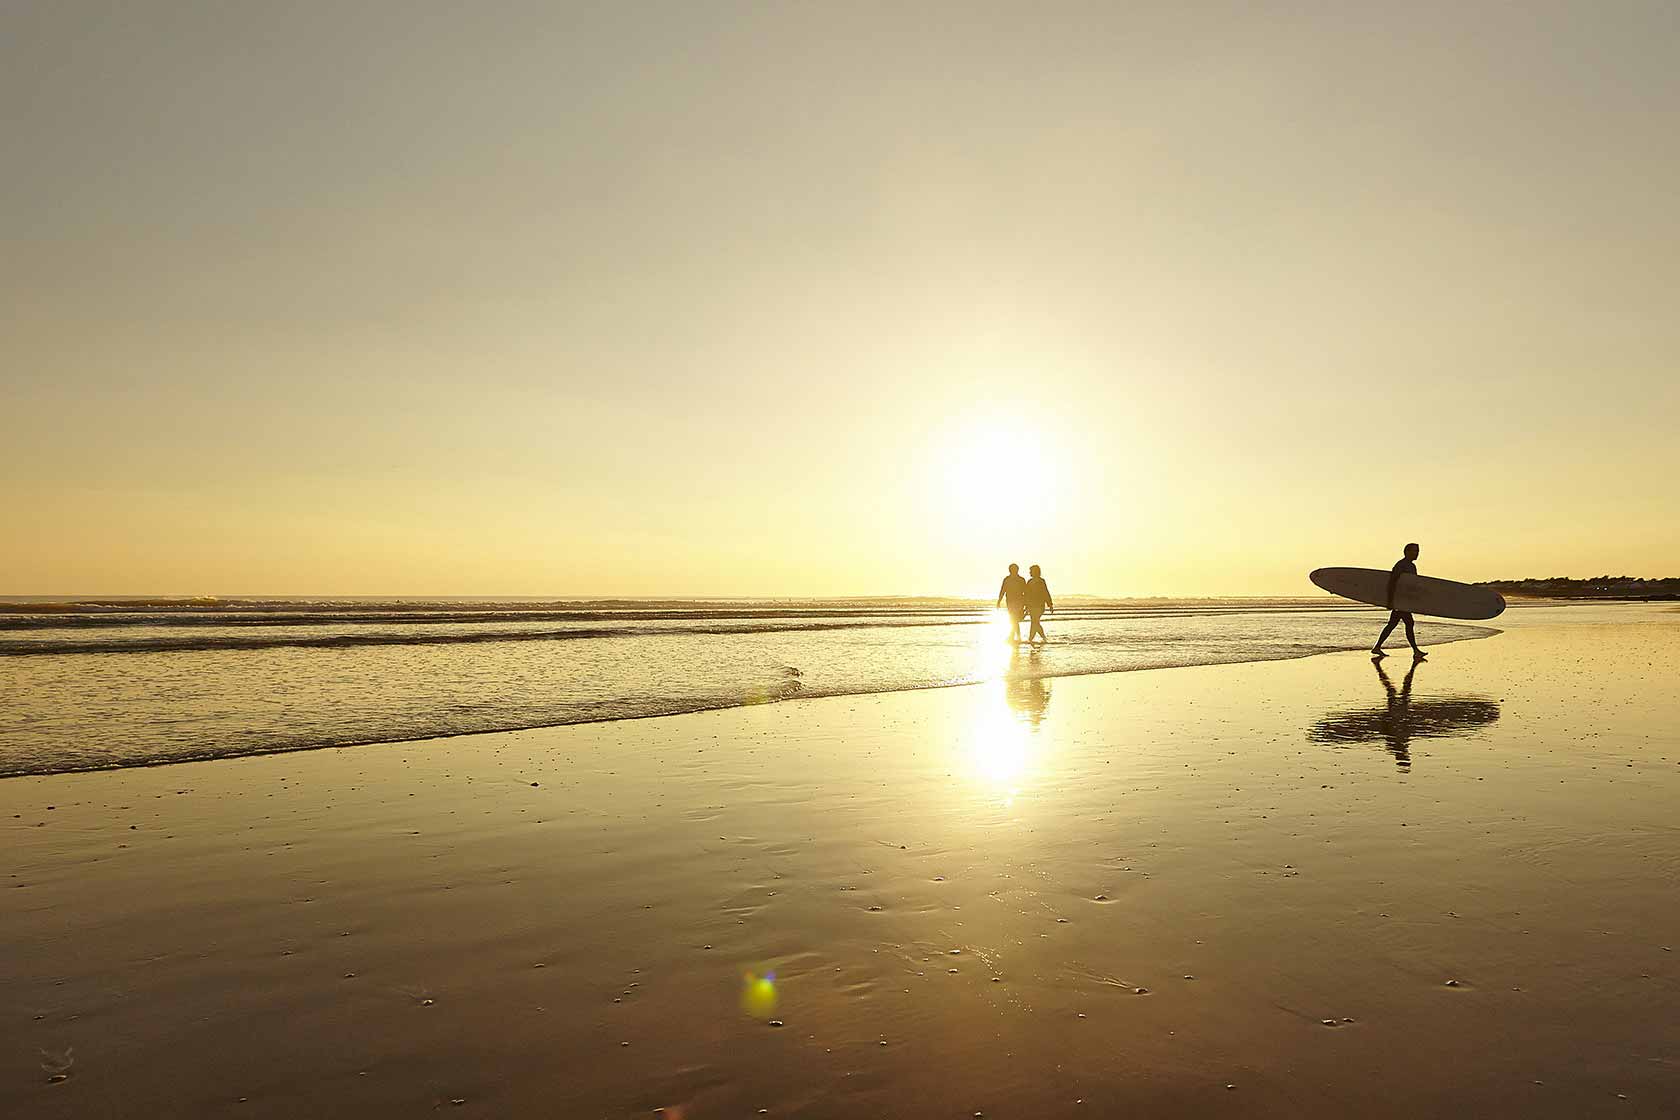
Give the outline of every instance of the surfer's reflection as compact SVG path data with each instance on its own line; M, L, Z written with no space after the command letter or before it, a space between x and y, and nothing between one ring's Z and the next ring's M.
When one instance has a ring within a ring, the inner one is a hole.
M1372 662L1387 697L1384 708L1356 709L1328 715L1307 732L1310 741L1338 745L1381 741L1393 755L1400 770L1410 769L1410 742L1416 738L1446 737L1463 734L1497 721L1500 715L1499 703L1486 698L1470 696L1412 699L1412 686L1419 663L1414 661L1397 690L1380 662Z
M1048 680L1039 675L1038 662L1041 650L1033 649L1024 660L1018 651L1011 656L1005 680L1005 700L1012 711L1036 730L1042 721L1050 698L1050 686Z

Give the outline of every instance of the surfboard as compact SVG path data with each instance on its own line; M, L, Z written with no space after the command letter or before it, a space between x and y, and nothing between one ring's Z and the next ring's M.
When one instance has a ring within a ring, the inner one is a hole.
M1489 589L1435 577L1401 574L1395 592L1394 609L1413 613L1468 620L1483 620L1497 617L1507 604L1501 595ZM1348 599L1381 607L1387 607L1387 589L1391 571L1348 567L1319 568L1310 574L1311 581L1323 590Z

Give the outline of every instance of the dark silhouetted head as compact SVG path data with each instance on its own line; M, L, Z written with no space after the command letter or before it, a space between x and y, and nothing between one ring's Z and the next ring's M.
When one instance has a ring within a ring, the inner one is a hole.
M1039 565L1033 563L1028 570L1033 577L1037 577L1041 576L1041 570Z
M1012 563L1008 565L1008 570L1011 575L1017 575L1019 571L1019 564Z
M1416 543L1407 543L1404 548L1404 554L1407 559L1415 561L1420 553L1420 546Z

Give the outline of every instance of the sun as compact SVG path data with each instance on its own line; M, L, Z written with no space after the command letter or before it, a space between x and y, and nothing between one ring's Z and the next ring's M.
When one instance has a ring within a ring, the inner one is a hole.
M952 424L936 442L934 499L940 519L952 530L977 543L1016 540L1044 531L1054 517L1062 480L1054 441L1033 421L993 415Z

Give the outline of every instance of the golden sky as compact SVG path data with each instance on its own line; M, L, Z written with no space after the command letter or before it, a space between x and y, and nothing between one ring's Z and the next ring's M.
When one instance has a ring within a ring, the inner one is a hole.
M1680 416L1680 8L1671 3L1367 4L1023 3L229 4L10 2L0 14L0 415L0 480L8 521L0 594L988 594L1008 561L1039 562L1062 594L1314 593L1304 574L1320 564L1386 565L1417 539L1424 572L1459 578L1680 573L1675 422Z

